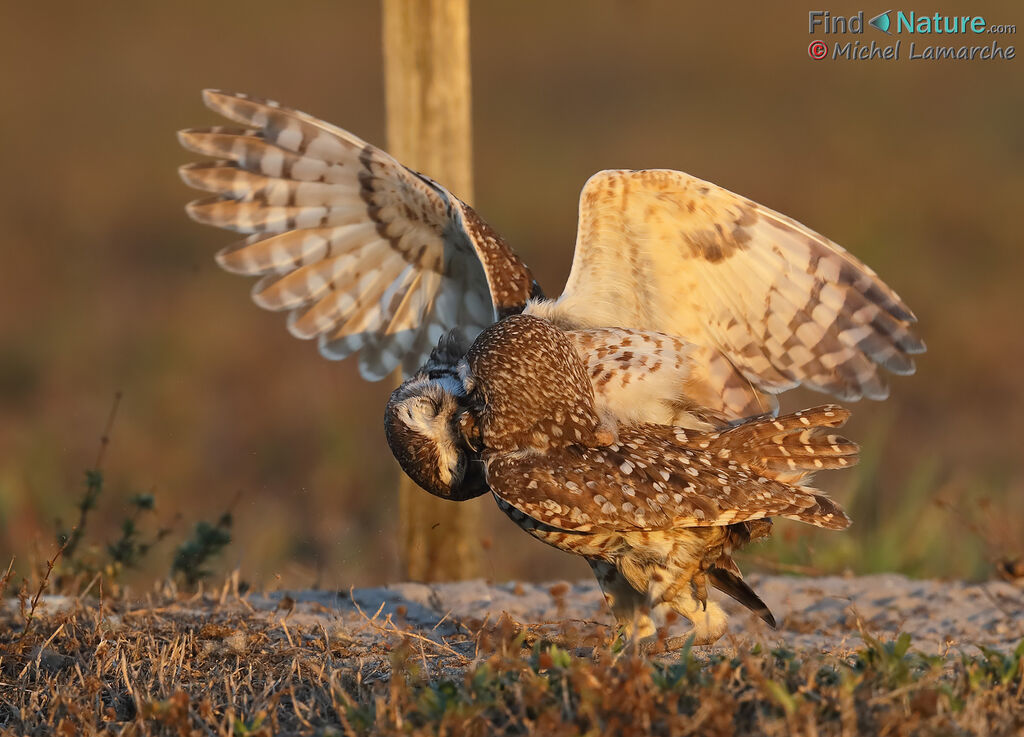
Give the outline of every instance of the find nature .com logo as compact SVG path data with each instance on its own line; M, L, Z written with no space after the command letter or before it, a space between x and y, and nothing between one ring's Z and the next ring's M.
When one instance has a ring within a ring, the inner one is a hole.
M808 16L808 33L814 35L859 35L865 33L865 25L890 38L885 40L872 39L866 43L860 40L838 40L831 43L822 39L815 39L808 45L808 55L814 60L855 61L877 60L884 61L898 61L904 57L908 60L1003 61L1014 59L1016 55L1015 46L1001 44L998 39L979 45L977 36L990 35L1011 36L1016 34L1016 26L1011 24L991 24L982 16L922 14L915 11L889 10L877 14L865 21L865 12L861 11L852 16L832 15L829 11L811 10ZM951 43L941 43L946 38L919 40L920 36L950 37ZM904 36L909 43L904 48Z

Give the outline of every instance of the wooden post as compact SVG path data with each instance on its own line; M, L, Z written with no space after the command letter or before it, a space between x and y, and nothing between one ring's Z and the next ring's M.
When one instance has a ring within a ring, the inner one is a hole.
M464 201L472 202L471 125L468 0L382 0L388 151L404 164L435 179ZM431 497L401 473L399 496L403 576L408 580L425 581L464 579L479 575L480 535L478 501L455 503Z

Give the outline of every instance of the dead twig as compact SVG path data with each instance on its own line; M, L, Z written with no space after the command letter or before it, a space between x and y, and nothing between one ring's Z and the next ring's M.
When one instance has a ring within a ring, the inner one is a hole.
M25 627L21 634L20 640L23 641L29 632L42 594L48 585L50 576L55 566L57 561L64 552L67 545L66 541L64 544L60 546L54 554L47 562L47 569L41 580L31 601L30 607L25 617Z
M13 567L15 560L13 556L6 571L2 577L0 577L0 594L1 596L8 586L13 573Z

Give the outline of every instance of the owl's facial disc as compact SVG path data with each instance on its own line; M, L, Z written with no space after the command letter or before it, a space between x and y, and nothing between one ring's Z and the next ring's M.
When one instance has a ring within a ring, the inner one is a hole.
M389 445L404 471L420 486L434 495L453 500L463 500L477 496L487 488L477 489L475 484L464 484L469 460L459 429L459 419L462 412L457 396L451 392L444 381L423 379L405 384L393 393L386 415L386 429Z
M428 395L413 397L403 403L399 410L399 416L409 429L436 449L436 472L442 485L448 488L458 485L464 472L465 460L455 441L452 431L452 425L456 408L454 398L445 393L431 392Z

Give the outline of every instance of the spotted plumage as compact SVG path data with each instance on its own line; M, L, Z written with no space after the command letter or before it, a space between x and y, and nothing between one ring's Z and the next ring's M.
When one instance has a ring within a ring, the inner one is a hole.
M570 338L560 330L539 331L536 327L540 320L524 316L512 316L484 331L468 351L462 372L464 386L476 408L475 417L480 442L490 450L536 449L543 451L576 443L595 445L601 429L601 422L596 410L592 385L582 362L578 360L558 364L548 359L552 355L575 355L575 349Z
M488 484L503 511L524 530L550 545L585 557L595 568L613 610L627 628L641 622L637 635L648 636L675 611L691 620L698 643L714 642L725 630L725 614L706 597L709 581L769 619L770 612L744 582L730 554L752 538L767 535L772 517L790 518L828 529L845 529L850 521L841 508L821 492L799 484L815 470L847 467L857 461L857 445L829 431L843 424L849 413L833 404L776 418L766 416L713 432L649 423L618 423L600 415L586 367L570 336L546 320L524 315L509 318L484 331L470 349L461 367L466 409L480 433L475 437Z

